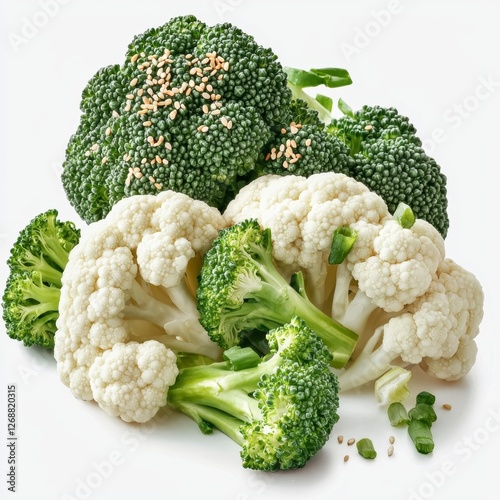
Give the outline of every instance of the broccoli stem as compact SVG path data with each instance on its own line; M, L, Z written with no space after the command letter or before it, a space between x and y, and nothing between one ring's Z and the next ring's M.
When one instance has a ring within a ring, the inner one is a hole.
M317 308L307 299L288 284L281 274L277 271L272 262L270 255L261 255L263 261L259 263L259 274L263 282L261 290L254 291L251 295L259 300L260 306L256 308L253 303L249 312L271 321L276 321L276 326L287 323L294 316L300 316L306 323L325 343L333 356L332 366L338 368L344 367L351 356L356 344L358 337L356 333L330 317ZM245 311L240 308L240 313Z
M308 106L318 112L318 117L326 124L330 123L332 117L330 111L326 108L316 99L312 97L308 94L300 87L288 81L288 86L291 90L293 99L300 99L306 102Z
M19 263L21 269L28 271L37 271L43 276L43 280L47 283L52 284L60 288L61 286L62 271L60 269L56 268L42 256L36 256L27 250L23 256L23 262Z
M200 418L209 422L219 428L217 424L211 420L212 416L225 420L222 414L216 413L212 415L205 409L205 416L202 415L204 407L217 410L223 412L232 417L240 420L240 425L244 422L249 422L261 418L261 411L256 400L248 394L255 389L260 378L272 368L273 359L280 357L276 356L254 367L237 371L231 371L229 362L221 362L189 368L187 371L181 371L177 377L175 384L168 391L168 401L171 406L184 410L185 404L191 404L187 408L191 417L199 423ZM234 429L227 421L223 426L229 426L234 433Z

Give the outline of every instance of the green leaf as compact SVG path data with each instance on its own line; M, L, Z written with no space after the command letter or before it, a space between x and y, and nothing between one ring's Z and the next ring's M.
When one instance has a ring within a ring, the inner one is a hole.
M315 68L310 70L311 73L322 78L322 84L329 88L335 88L352 84L352 80L347 70L340 68Z
M396 427L400 425L404 424L408 422L408 414L406 409L401 402L395 402L390 404L387 411L390 422L393 427Z
M408 229L412 227L415 222L415 216L411 208L406 204L401 202L396 209L393 216L403 228Z
M358 440L356 444L358 452L363 458L368 459L372 459L376 458L377 454L372 442L369 438L363 438Z
M436 399L434 395L426 391L423 391L416 395L416 403L424 403L432 406L435 402L435 398Z
M335 88L352 84L352 80L347 70L339 68L320 68L312 69L309 71L295 68L285 67L284 70L287 75L288 81L300 88L315 87L323 85L329 88Z
M345 259L352 248L358 235L357 231L349 227L339 227L334 231L331 248L328 260L329 265L341 264Z
M338 107L341 112L345 115L349 117L354 118L354 112L353 110L343 99L339 98L338 103Z
M333 105L333 99L327 96L321 94L317 94L315 98L317 102L318 102L326 109L330 112L332 111Z

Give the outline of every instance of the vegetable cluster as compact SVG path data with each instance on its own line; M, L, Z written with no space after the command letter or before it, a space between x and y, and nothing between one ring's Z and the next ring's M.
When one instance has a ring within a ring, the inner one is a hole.
M341 100L342 118L331 118L332 100L324 96L310 97L303 89L312 86L338 87L352 83L346 70L325 68L303 71L283 67L272 50L261 47L250 35L227 23L210 27L193 16L181 16L133 38L122 63L99 69L82 93L80 125L68 142L61 183L71 204L86 223L80 231L73 222L61 222L54 208L36 216L19 234L8 261L10 275L3 296L3 317L10 337L53 350L59 378L76 398L95 401L106 413L128 422L148 422L165 405L191 417L203 433L222 431L239 446L243 466L258 470L295 469L303 466L324 447L338 418L341 393L373 382L379 402L389 405L394 421L403 419L420 453L432 452L432 404L419 395L416 407L407 414L400 402L411 394L407 386L413 367L418 365L432 377L452 381L467 375L475 361L484 299L481 285L473 274L446 255L445 238L448 228L446 180L435 161L426 154L412 124L395 109L367 105L355 113ZM357 443L360 455L373 459L377 455L369 438Z

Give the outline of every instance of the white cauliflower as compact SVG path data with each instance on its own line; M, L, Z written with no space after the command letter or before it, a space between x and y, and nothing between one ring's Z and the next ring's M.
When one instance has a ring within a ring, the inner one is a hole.
M177 373L175 352L199 353L214 359L220 359L221 350L209 337L199 322L195 298L198 272L201 265L201 257L226 223L218 210L180 193L165 191L156 195L132 196L117 203L105 219L91 225L71 253L63 275L54 352L60 379L70 388L75 397L97 401L104 410L127 421L147 422L165 404L168 387L174 383Z

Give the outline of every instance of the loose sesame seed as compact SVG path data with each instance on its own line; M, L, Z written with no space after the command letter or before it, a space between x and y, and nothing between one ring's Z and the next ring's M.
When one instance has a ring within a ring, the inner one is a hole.
M387 451L388 456L391 457L393 455L394 451L394 446L392 445L390 445Z
M343 459L344 462L347 462L349 459L349 455L345 455Z
M347 445L351 446L352 445L355 443L355 438L351 438L347 441Z
M342 444L344 439L343 435L339 435L337 438L338 443L341 444Z
M442 407L443 409L448 411L452 409L452 406L449 404L443 404Z
M389 442L390 444L394 444L395 440L395 437L394 436L390 436L389 438Z

